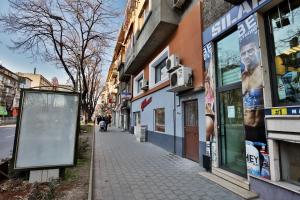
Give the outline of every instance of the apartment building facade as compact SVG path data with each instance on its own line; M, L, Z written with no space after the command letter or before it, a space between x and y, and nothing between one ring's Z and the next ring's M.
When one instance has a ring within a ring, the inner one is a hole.
M300 1L294 0L286 0L282 1L276 0L227 0L223 1L215 0L204 0L203 11L203 54L205 66L205 107L207 148L206 155L212 159L212 173L222 177L243 187L255 191L264 199L299 199L300 174L299 115L299 98L300 36L299 32L300 24Z
M1 65L0 66L0 105L1 113L0 115L5 116L13 116L14 104L14 100L18 90L19 86L19 78L17 75Z
M142 127L146 127L147 133L148 141L178 155L197 161L202 162L202 151L205 151L204 84L204 71L202 66L201 15L201 1L178 1L177 4L171 1L162 1L145 0L143 1L128 1L124 21L117 44L118 53L121 61L118 66L120 84L119 85L119 104L122 111L123 109L123 124L129 123L127 128L133 133Z

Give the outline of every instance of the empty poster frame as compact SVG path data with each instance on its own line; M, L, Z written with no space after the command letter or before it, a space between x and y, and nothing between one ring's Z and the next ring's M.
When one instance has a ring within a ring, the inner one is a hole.
M13 157L14 161L14 170L41 169L59 168L66 167L73 167L76 163L76 151L79 129L80 96L79 93L43 90L24 89L21 91L20 108L20 114L18 118L15 137Z

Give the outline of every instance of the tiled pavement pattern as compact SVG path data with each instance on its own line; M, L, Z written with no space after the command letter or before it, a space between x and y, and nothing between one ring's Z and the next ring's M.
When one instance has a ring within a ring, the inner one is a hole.
M150 143L141 143L137 142L134 136L126 132L121 132L117 129L109 128L108 132L99 132L96 129L95 142L95 150L93 195L95 200L153 200L157 199L168 200L183 200L187 199L198 200L228 200L241 199L229 191L202 177L198 173L203 170L197 163L174 155Z

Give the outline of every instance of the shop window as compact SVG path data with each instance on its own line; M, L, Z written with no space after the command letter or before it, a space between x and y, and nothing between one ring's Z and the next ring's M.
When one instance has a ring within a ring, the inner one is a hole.
M299 148L300 150L300 144L298 143L283 142L279 142L280 146L280 151L281 171L281 177L283 181L286 181L300 186L300 153Z
M300 1L285 1L276 7L271 10L268 14L268 23L270 27L267 29L271 31L271 44L274 48L273 55L273 60L271 65L274 78L273 90L275 93L275 103L280 104L295 104L300 103L300 30Z
M139 126L141 123L141 116L140 112L135 112L133 113L134 115L134 126Z
M155 131L161 132L165 132L165 109L163 108L158 108L160 109L156 109L154 110L155 114Z

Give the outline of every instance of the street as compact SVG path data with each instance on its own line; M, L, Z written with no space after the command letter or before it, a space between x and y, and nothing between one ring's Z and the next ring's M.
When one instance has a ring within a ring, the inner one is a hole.
M13 151L13 147L15 132L15 125L9 125L5 126L0 126L0 162L1 160L6 158L11 157L12 151Z
M192 161L172 154L150 143L141 143L137 142L134 135L122 132L118 129L112 128L108 128L108 132L99 132L97 127L95 131L94 177L93 194L95 200L130 200L155 199L171 200L175 199L184 200L184 199L229 200L240 199L240 197L199 175L198 173L205 170L197 163Z

